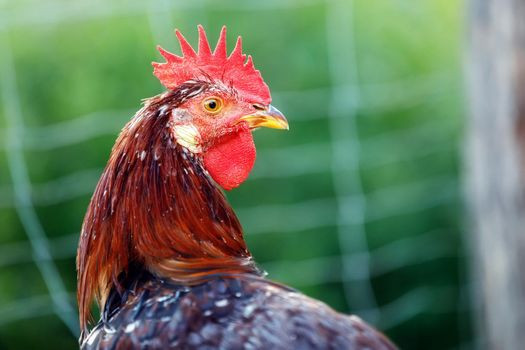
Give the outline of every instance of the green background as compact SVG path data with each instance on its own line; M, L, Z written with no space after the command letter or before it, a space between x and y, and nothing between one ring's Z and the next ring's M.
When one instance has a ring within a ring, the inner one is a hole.
M341 311L357 313L387 333L403 349L451 349L472 347L466 249L462 242L462 201L459 181L463 112L461 52L464 21L462 1L359 0L211 1L4 1L0 1L0 74L2 96L0 114L0 349L54 348L67 349L76 347L76 339L61 320L77 317L56 308L38 266L55 266L68 293L64 296L76 311L74 259L79 228L88 202L118 131L140 106L140 100L163 91L152 72L151 61L160 60L155 45L180 53L172 29L179 28L194 46L197 38L196 24L204 24L211 42L215 42L222 24L227 24L230 50L237 35L243 35L245 52L250 53L271 89L274 105L285 113L290 123L290 132L256 131L258 159L250 180L227 195L245 227L246 238L257 262L269 272L269 277L291 285ZM38 240L39 226L46 239ZM51 261L41 251L50 251Z

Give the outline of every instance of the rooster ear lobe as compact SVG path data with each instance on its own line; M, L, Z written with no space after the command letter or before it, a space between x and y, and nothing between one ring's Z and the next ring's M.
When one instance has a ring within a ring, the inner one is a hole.
M201 136L199 131L196 126L191 123L187 123L183 124L177 124L172 127L172 134L178 144L186 148L190 151L195 154L202 152L201 140Z

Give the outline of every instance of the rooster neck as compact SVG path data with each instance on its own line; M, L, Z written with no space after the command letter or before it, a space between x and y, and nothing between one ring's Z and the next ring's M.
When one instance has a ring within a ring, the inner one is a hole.
M138 264L158 275L183 283L190 283L204 279L209 275L225 272L229 273L258 272L245 243L241 225L221 190L214 184L203 167L201 159L176 143L171 132L171 110L182 102L176 91L148 99L144 106L124 128L116 142L107 165L96 188L84 220L77 259L79 280L78 285L78 295L82 328L86 328L90 302L95 297L102 304L111 288L120 288L118 280L131 264Z

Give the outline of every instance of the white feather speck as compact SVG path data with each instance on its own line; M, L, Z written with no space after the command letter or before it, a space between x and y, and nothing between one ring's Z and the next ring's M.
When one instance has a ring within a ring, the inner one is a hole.
M134 331L137 327L139 323L139 321L135 321L135 322L129 324L124 328L125 333L130 333Z
M157 301L159 303L160 303L164 302L168 300L173 296L169 295L167 295L157 298L156 302Z
M243 316L246 317L247 317L251 316L254 311L256 307L255 305L251 304L246 306L243 312Z
M215 305L218 307L224 307L228 305L229 303L230 302L226 299L222 299L217 301L216 300Z
M95 339L97 339L98 332L99 334L101 330L100 328L95 330L94 330L87 339L86 343L88 344L86 345L92 345L95 340Z
M164 104L166 105L162 105L159 110L159 112L161 116L165 114L166 110L168 109L168 105Z

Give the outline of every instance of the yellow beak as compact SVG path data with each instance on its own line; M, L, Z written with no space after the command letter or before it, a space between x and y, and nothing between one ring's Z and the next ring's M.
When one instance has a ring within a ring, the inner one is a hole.
M270 104L265 110L261 110L255 113L241 117L238 122L244 121L249 125L250 129L255 129L260 127L264 127L276 129L280 129L289 130L289 126L288 122L282 113L277 109Z

